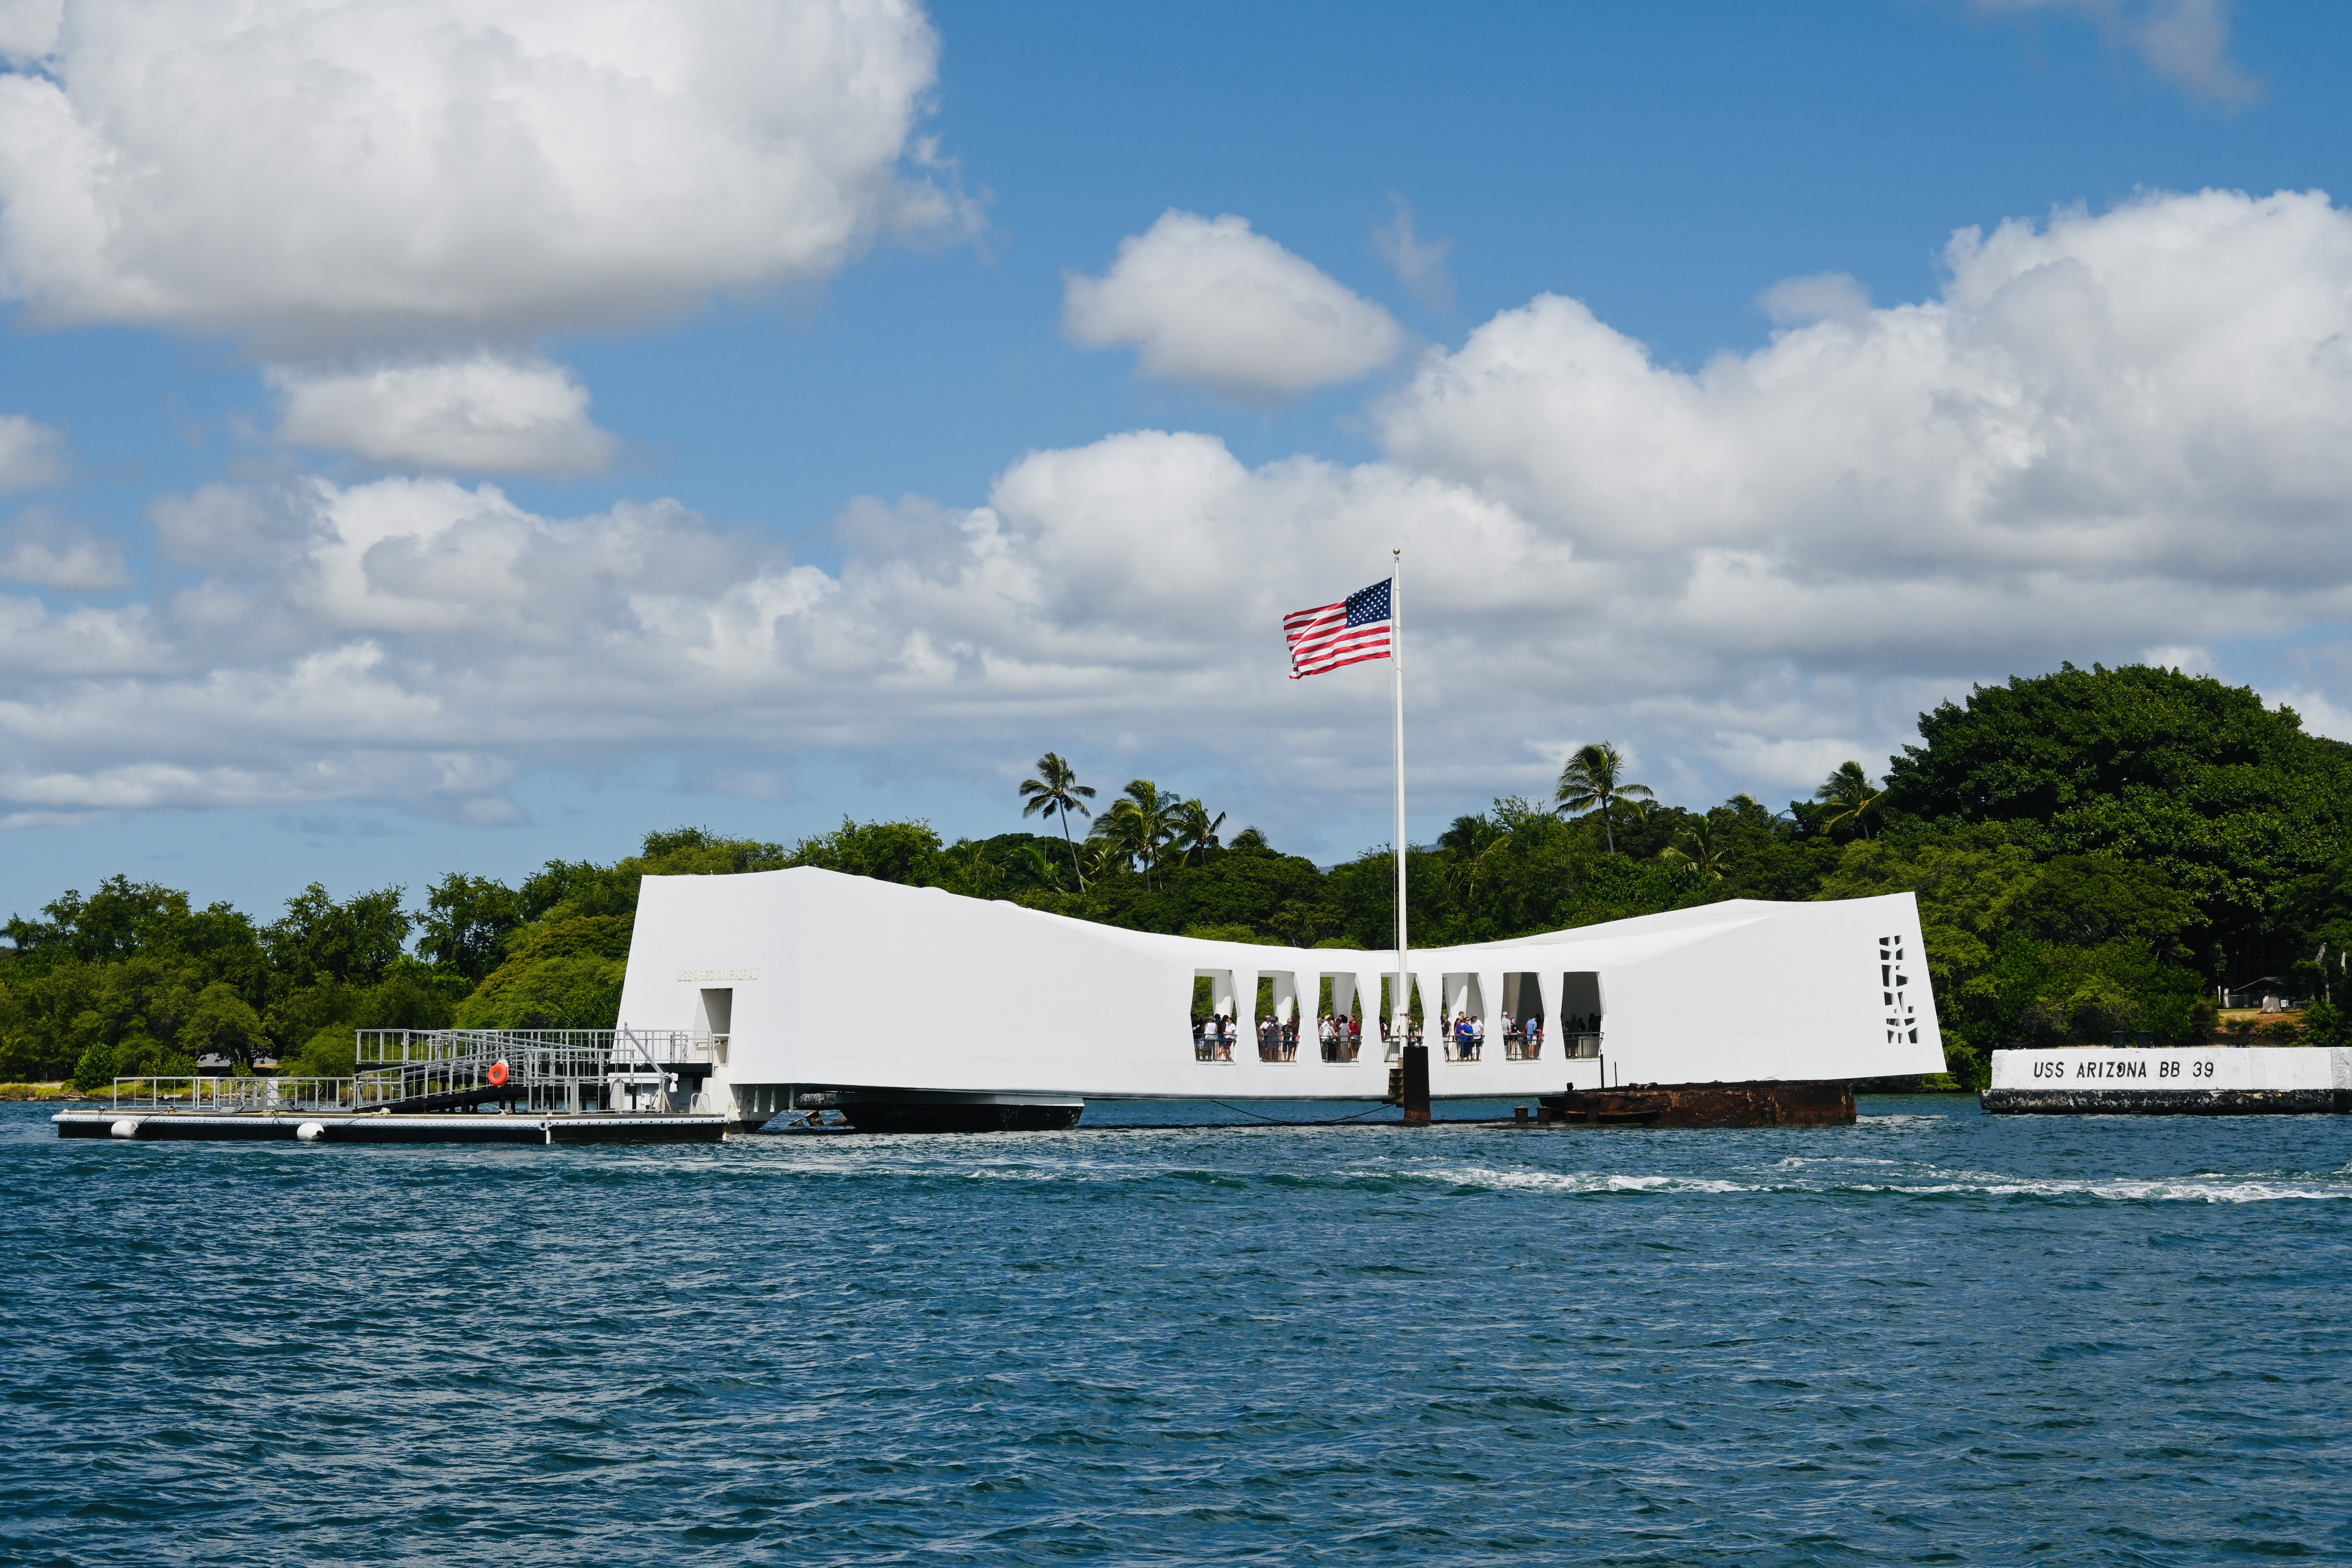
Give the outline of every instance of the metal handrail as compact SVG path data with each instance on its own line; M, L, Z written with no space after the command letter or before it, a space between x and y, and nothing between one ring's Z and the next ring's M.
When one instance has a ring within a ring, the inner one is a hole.
M649 1083L660 1096L676 1091L677 1068L713 1062L728 1045L728 1035L667 1030L634 1030L625 1026L610 1030L356 1030L360 1066L352 1078L177 1076L115 1079L111 1100L118 1111L175 1110L235 1114L357 1113L442 1096L513 1100L541 1110L582 1110L593 1100L607 1106L625 1095L633 1101ZM491 1068L501 1062L507 1067L503 1083L490 1082Z
M261 1114L352 1110L359 1108L352 1093L352 1079L174 1076L171 1077L118 1078L113 1080L111 1102L116 1110L182 1110L219 1114Z
M536 1112L575 1112L591 1109L592 1100L609 1110L624 1096L632 1100L648 1085L662 1095L674 1088L674 1074L625 1069L570 1078L542 1076L528 1080L513 1076L505 1086L439 1077L423 1081L383 1073L362 1079L165 1077L116 1079L110 1097L111 1108L121 1113L175 1111L205 1114L251 1115L358 1114L388 1109L400 1102L438 1094L480 1094L496 1088L499 1100L511 1100ZM705 1091L695 1091L697 1100L708 1100Z
M518 1051L537 1049L630 1057L667 1065L711 1063L728 1041L728 1035L682 1030L641 1030L624 1026L601 1030L367 1029L354 1031L359 1060L385 1068L438 1061L461 1060L478 1055L511 1058Z

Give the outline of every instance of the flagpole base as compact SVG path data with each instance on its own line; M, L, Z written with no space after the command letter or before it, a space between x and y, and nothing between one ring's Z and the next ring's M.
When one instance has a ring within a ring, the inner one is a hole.
M1402 1120L1406 1124L1422 1125L1432 1121L1428 1052L1427 1045L1408 1045L1402 1049L1399 1101L1402 1110Z

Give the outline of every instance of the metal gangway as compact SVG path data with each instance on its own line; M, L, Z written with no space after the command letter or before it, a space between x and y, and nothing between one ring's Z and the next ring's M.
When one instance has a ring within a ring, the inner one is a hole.
M633 1110L679 1113L698 1108L699 1086L726 1050L727 1036L688 1031L633 1029L625 1026L609 1030L358 1030L355 1090L363 1109L422 1111L453 1110L490 1103L547 1112Z

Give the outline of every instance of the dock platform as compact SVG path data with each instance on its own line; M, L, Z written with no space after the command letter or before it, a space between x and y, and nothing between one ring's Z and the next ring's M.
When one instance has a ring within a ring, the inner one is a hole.
M58 1112L51 1118L60 1138L152 1141L281 1141L362 1144L468 1143L545 1145L589 1145L719 1142L726 1135L728 1118L716 1114L600 1113L541 1114L365 1112L360 1114L299 1111L247 1113L165 1110L130 1111L102 1109Z
M208 1077L117 1078L108 1107L63 1110L51 1118L59 1137L145 1141L289 1141L344 1143L506 1143L548 1145L709 1142L723 1141L731 1121L703 1090L722 1042L679 1032L624 1029L586 1031L362 1030L355 1034L356 1071L351 1078Z

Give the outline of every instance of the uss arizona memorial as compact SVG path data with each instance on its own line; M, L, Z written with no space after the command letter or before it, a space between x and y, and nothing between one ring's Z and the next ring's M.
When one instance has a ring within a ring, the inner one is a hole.
M1397 964L1394 952L1282 948L1143 932L811 868L730 876L645 878L619 1013L625 1026L707 1038L702 1096L737 1125L757 1124L820 1095L862 1126L1068 1126L1090 1099L1370 1100L1386 1096L1400 1044L1383 1041L1375 1023ZM1613 1085L1834 1080L1943 1070L1942 1050L1913 896L1802 903L1738 900L1486 944L1412 950L1408 969L1427 1022L1429 1091L1433 1100L1526 1096ZM1327 984L1333 1015L1363 1014L1360 1048L1319 1048L1311 1024ZM1256 1026L1262 980L1277 1020L1302 1022L1296 1051L1260 1050ZM1194 1000L1202 980L1234 1043L1222 1051L1196 1035ZM1484 1025L1484 1048L1464 1051L1445 1042L1465 1015ZM1503 1017L1544 1025L1506 1042Z

